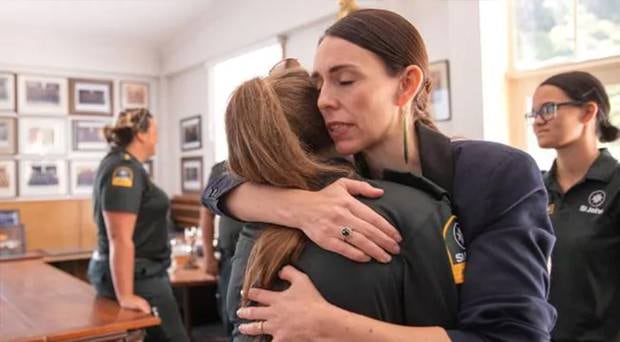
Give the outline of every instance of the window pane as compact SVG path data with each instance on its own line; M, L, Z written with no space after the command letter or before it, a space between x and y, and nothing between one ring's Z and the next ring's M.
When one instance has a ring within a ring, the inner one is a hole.
M620 84L614 84L612 85L607 85L606 87L610 100L611 109L610 114L610 119L611 123L617 127L620 127ZM620 141L616 140L618 141L608 144L604 144L604 147L607 147L611 153L616 159L620 159Z
M516 68L521 69L531 68L545 64L551 64L569 60L573 58L575 54L574 14L573 1L541 0L515 0L513 3L515 16L516 34Z
M228 150L225 126L225 111L230 97L233 91L245 81L257 76L266 76L273 65L282 59L282 46L278 43L231 58L217 64L211 69L213 92L212 106L214 121L215 149L215 160L220 161L228 158Z
M620 54L620 1L616 0L579 0L578 8L577 23L578 27L577 48L579 59L585 59L602 58Z

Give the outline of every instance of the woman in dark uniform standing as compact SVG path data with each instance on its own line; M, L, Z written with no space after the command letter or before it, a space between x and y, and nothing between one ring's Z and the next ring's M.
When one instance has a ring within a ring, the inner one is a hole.
M122 307L150 313L152 308L156 308L162 322L160 326L147 329L147 340L156 341L188 341L171 288L167 273L170 262L170 249L168 243L167 225L169 205L169 200L166 194L151 181L141 164L154 155L157 141L157 123L147 109L130 109L121 113L115 125L106 127L104 132L107 140L111 146L111 150L101 162L98 169L93 192L94 216L98 229L98 246L89 266L89 278L99 295L116 299Z
M609 121L610 105L608 96L601 82L589 73L576 71L555 75L546 80L536 89L533 99L533 111L526 116L533 121L533 129L541 148L554 148L558 154L550 171L545 174L544 179L549 195L548 211L555 229L557 241L552 257L550 301L558 310L558 318L552 337L554 341L620 341L620 270L617 265L620 255L620 166L607 150L597 148L597 142L611 142L618 139L618 129Z

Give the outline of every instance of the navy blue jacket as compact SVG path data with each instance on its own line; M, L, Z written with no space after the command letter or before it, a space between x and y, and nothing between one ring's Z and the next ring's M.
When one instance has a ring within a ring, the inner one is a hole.
M421 124L417 124L416 129L423 175L452 193L453 209L457 213L468 250L468 260L465 272L465 280L460 289L460 304L457 330L447 330L452 341L548 341L556 318L556 311L547 301L549 286L548 262L555 239L552 227L547 214L547 195L540 172L532 158L523 152L501 144L479 141L453 141ZM222 197L242 181L227 174L209 183L203 194L203 204L215 212L225 215L220 205Z

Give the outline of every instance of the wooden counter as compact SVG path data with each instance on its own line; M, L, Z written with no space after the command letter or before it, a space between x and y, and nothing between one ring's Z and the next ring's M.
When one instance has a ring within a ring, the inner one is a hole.
M30 260L5 261L0 263L0 341L62 341L66 340L99 337L123 334L130 330L140 329L160 324L159 318L131 310L121 309L115 301L95 296L95 291L90 285L48 265L40 259L28 259Z

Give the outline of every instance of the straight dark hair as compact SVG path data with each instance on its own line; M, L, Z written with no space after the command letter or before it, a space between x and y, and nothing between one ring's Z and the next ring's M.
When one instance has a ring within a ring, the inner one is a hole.
M589 73L581 71L572 71L555 75L542 82L541 85L551 85L561 89L565 94L573 100L583 102L595 102L598 107L596 126L597 134L601 142L612 142L618 139L620 130L609 121L610 103L608 95L602 83L595 77Z
M325 31L325 36L330 36L340 38L372 52L382 60L389 75L394 76L411 65L416 65L421 69L424 75L423 84L412 105L412 114L415 119L434 129L437 129L428 112L428 104L432 87L429 71L429 64L427 52L423 38L413 24L398 14L387 10L377 9L362 9L353 12L335 23Z

